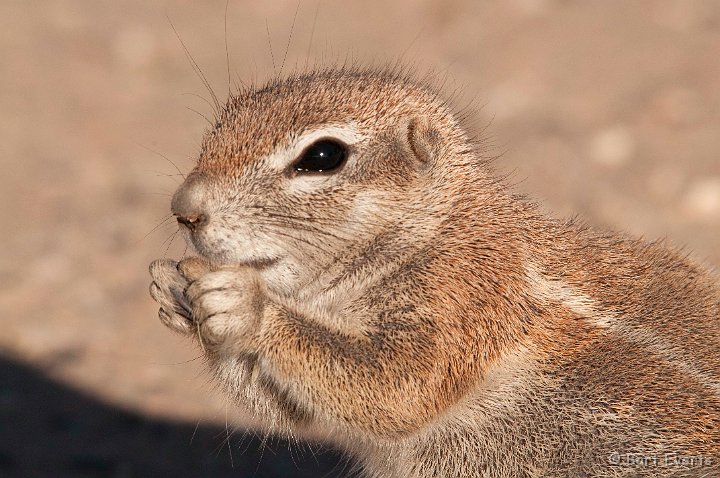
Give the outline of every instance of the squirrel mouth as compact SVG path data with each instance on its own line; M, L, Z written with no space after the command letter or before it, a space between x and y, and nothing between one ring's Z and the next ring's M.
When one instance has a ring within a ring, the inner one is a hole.
M272 266L279 262L281 258L280 256L272 257L264 257L253 259L248 259L244 260L236 257L229 251L209 251L192 241L191 245L196 253L218 267L247 267L259 270L263 270Z
M239 263L245 266L251 267L254 269L266 269L274 264L280 260L277 256L273 258L261 259L257 259L250 261Z
M265 269L273 265L279 261L279 258L267 258L244 261L236 263L241 266L248 267L259 270Z
M254 269L260 271L268 268L280 261L280 257L268 258L264 258L243 260L239 260L235 258L228 257L224 254L221 258L216 255L202 255L205 257L212 263L216 264L216 267L223 268L245 267Z

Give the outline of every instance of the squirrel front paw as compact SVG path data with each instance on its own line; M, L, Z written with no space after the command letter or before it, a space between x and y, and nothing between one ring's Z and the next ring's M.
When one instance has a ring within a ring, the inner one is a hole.
M192 334L193 330L192 312L190 304L186 297L185 292L189 284L187 280L178 269L178 262L167 259L162 259L151 262L149 269L152 280L150 287L150 295L160 306L158 314L161 321L165 326L176 332L186 335Z
M191 309L194 322L202 344L210 347L216 351L225 350L236 352L250 352L250 345L257 331L263 303L252 271L240 269L223 269L211 272L191 281L186 293ZM183 271L182 262L179 269Z
M161 321L172 330L188 335L196 334L201 345L215 352L225 350L246 351L253 335L257 331L258 321L262 308L262 301L258 292L255 278L250 270L242 269L227 269L213 270L208 263L199 258L191 257L178 262L167 260L159 260L152 263L150 269L153 281L150 287L151 296L161 305L159 314Z

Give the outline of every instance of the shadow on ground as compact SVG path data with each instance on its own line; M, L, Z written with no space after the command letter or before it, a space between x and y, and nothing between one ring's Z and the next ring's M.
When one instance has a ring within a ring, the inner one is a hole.
M47 378L37 371L0 356L0 478L36 477L40 478L99 477L133 478L138 477L259 477L332 477L347 476L348 463L335 452L318 450L319 446L291 446L283 440L273 440L265 446L252 434L231 437L232 460L225 440L226 431L224 426L201 425L196 427L195 423L158 419L116 408Z

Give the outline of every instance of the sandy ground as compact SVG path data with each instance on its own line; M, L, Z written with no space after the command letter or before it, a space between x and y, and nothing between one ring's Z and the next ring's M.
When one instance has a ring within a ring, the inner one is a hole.
M466 103L474 99L478 127L489 125L492 152L504 153L497 166L511 174L516 189L539 199L553 215L579 214L593 224L652 238L667 237L709 264L720 265L720 3L708 0L571 2L558 0L464 1L301 1L291 40L287 41L298 4L294 1L247 2L230 0L225 35L225 2L153 1L96 2L70 1L0 2L0 148L1 174L0 248L0 365L21 378L0 385L0 426L0 476L22 475L42 453L22 455L14 438L20 415L58 405L28 385L36 372L48 388L62 387L65 402L81 396L112 416L115 409L149 422L163 421L185 434L185 424L225 428L226 416L232 421L235 412L208 387L193 345L161 328L148 293L147 264L156 257L180 255L182 246L167 243L176 225L161 225L178 178L167 157L185 173L191 168L206 124L200 114L210 115L206 91L193 72L167 19L168 15L220 97L227 89L226 37L233 81L265 80L277 70L353 57L380 62L403 55L420 66L449 72L448 92L459 87ZM162 459L180 464L189 459L179 444ZM42 420L34 431L35 441L46 437ZM129 452L127 460L142 464L139 455ZM263 467L256 476L276 476ZM134 440L132 431L115 440ZM84 416L81 406L70 421Z

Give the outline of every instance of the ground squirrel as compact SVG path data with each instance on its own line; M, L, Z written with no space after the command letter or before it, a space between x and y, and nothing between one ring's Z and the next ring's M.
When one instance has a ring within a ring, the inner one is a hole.
M357 457L367 477L720 476L720 287L714 274L661 242L649 243L619 234L596 232L575 220L562 221L542 216L531 202L511 192L492 172L456 116L433 88L403 73L341 68L297 74L233 94L204 140L196 166L172 198L172 209L198 256L179 261L159 260L151 264L151 295L161 306L159 316L167 327L197 339L216 379L240 406L250 408L275 434L321 436Z

